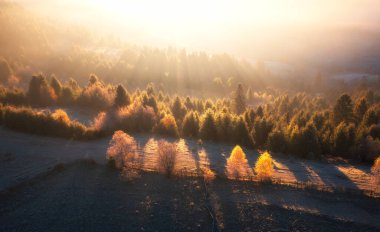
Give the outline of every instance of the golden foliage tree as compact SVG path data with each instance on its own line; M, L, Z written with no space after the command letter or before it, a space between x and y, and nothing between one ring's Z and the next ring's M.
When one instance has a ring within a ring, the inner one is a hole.
M156 127L154 129L155 132L165 135L176 137L180 136L179 135L177 124L175 119L172 115L168 114L166 114L160 121Z
M380 155L374 162L373 166L372 166L371 170L374 176L375 182L377 183L375 183L376 185L379 184L380 180Z
M248 161L244 152L240 146L236 145L234 149L232 151L230 156L227 160L226 173L227 171L227 177L231 179L242 179L247 178L249 174Z
M254 169L258 177L262 179L266 179L271 177L273 172L273 163L271 155L267 152L262 153L256 162L255 167Z
M139 157L137 150L137 144L134 138L120 130L117 130L114 134L110 142L110 145L108 149L106 154L108 159L114 162L116 167L119 169L135 169L137 165Z
M61 109L58 109L54 111L55 112L51 114L52 118L57 121L61 122L67 125L70 125L71 121L69 117L65 111Z

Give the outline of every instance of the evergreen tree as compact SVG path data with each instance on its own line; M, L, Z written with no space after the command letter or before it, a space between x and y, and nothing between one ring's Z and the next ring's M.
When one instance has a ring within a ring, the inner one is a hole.
M333 139L333 149L336 154L339 155L347 156L350 148L354 143L355 139L355 134L354 127L352 124L348 124L344 122L341 122L335 129Z
M277 129L273 131L268 135L268 147L271 151L276 152L285 152L287 148L287 142L286 138L284 134L281 130Z
M164 135L175 137L178 137L179 135L178 128L175 119L172 115L168 114L163 117L154 129L154 132Z
M298 144L300 145L297 150L299 154L306 158L308 154L313 154L313 157L307 157L310 158L315 158L317 154L318 156L320 153L320 149L319 142L316 129L313 125L314 124L307 124L301 131Z
M364 98L360 98L356 103L354 107L354 114L357 121L358 123L359 121L359 124L362 119L368 108L368 104L367 103L366 98L362 97Z
M117 87L116 92L116 94L114 102L114 106L119 107L121 107L129 105L131 102L130 96L129 95L127 91L123 86L119 84Z
M372 138L376 139L380 139L380 125L372 125L369 129L369 133Z
M214 114L211 110L209 110L203 115L202 119L199 134L200 132L200 137L205 140L216 140L217 138L217 132L215 123Z
M186 113L186 109L183 105L180 98L177 95L171 107L171 112L172 110L173 115L176 119L178 121L182 121L182 119Z
M240 84L239 84L235 93L234 98L234 109L235 113L239 115L243 113L245 111L246 107L246 99L244 93L243 86Z
M216 119L217 131L218 136L217 136L219 141L227 142L231 142L232 140L231 136L230 136L233 132L233 119L231 115L231 114L224 112L225 113L220 113L218 114Z
M29 88L28 91L27 96L31 104L38 105L48 105L52 103L55 99L56 97L54 92L49 86L45 77L41 74L37 75L33 75L31 80L29 84Z
M263 119L257 119L254 124L252 132L251 132L255 145L260 148L264 146L266 144L268 136L271 131L273 126L272 122L271 122L265 118L261 118Z
M158 111L158 107L157 102L154 95L148 95L148 94L144 92L144 94L142 96L142 102L144 107L148 106L153 108L154 112L157 113Z
M56 95L59 96L61 95L62 87L62 86L61 82L57 79L55 75L52 75L51 78L50 85L53 89Z
M235 133L234 139L235 137L234 142L237 144L239 144L247 146L251 146L253 145L252 138L250 134L246 123L243 117L241 116L240 116L237 121L234 130L234 135Z
M256 109L256 115L261 118L264 116L264 111L261 105L257 107L259 108Z
M61 91L61 95L59 99L59 104L66 105L64 106L69 106L73 104L74 104L75 99L75 95L73 89L68 86L63 86Z
M379 121L379 116L376 112L374 108L369 108L371 109L367 110L363 117L362 124L368 127L374 124L378 124L380 120Z
M193 111L189 111L184 118L182 125L182 132L184 136L189 137L195 138L198 136L199 126L199 119L198 114Z
M347 123L352 122L353 118L353 110L352 101L350 96L346 94L343 94L337 101L337 102L334 107L333 112L333 120L335 124L336 125L337 125L341 122L345 122Z

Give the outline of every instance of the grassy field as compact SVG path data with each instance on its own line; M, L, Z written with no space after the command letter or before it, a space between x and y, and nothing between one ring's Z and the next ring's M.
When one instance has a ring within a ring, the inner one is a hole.
M0 221L2 231L40 231L48 228L55 231L89 230L96 231L113 230L136 231L168 231L189 230L210 231L215 223L215 229L229 231L277 230L277 231L298 230L304 231L313 230L334 231L340 229L357 231L376 230L380 228L379 208L380 204L379 199L365 196L359 191L336 191L340 189L360 190L373 187L370 182L363 178L370 178L369 166L345 164L334 164L294 159L274 154L275 164L274 177L283 179L282 184L269 184L246 181L234 181L226 179L224 172L225 160L232 148L231 146L212 144L197 145L195 141L181 140L177 142L181 148L177 168L185 171L186 177L174 177L169 179L155 172L155 153L158 138L151 138L145 135L135 135L143 155L143 167L145 171L142 176L131 182L124 180L117 170L111 169L107 166L105 154L110 138L87 142L70 141L62 139L34 136L0 129L1 174L0 185L1 198ZM296 188L285 185L286 181L321 183L337 190L333 192L318 191L313 189ZM201 165L206 165L216 172L218 178L205 186L202 178L195 177ZM246 154L251 168L258 155L257 151L246 150Z

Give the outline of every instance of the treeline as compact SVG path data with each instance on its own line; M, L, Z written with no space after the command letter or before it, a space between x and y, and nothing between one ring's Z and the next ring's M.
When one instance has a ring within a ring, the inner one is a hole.
M98 132L90 128L87 128L82 124L76 121L72 121L64 110L57 110L54 112L38 112L30 108L20 107L4 106L0 105L0 125L3 125L11 129L18 131L47 136L53 136L83 140L95 138L99 136Z
M242 85L238 86L232 98L214 99L207 99L170 95L158 89L152 84L147 85L146 89L130 92L122 85L115 85L106 84L95 75L91 75L87 85L82 88L72 79L63 84L53 75L49 81L42 75L32 76L27 93L5 88L0 88L0 99L3 104L18 104L34 106L78 106L99 111L99 115L93 120L91 130L103 133L111 133L116 130L123 130L129 133L136 132L156 133L176 137L185 137L225 143L238 144L253 148L266 149L276 152L289 153L306 158L319 158L323 155L330 155L363 160L372 159L373 155L380 151L380 112L379 95L372 91L358 92L351 96L346 94L341 95L336 101L330 102L321 97L301 93L293 95L282 94L272 98L270 103L252 107L247 104L247 100L253 92L245 90Z

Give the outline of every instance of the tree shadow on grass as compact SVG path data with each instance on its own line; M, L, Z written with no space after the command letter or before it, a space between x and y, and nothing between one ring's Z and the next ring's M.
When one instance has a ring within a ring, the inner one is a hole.
M329 164L317 163L316 162L309 166L309 167L316 172L325 185L326 185L335 189L348 189L359 190L358 186L354 182L338 169L336 165Z

